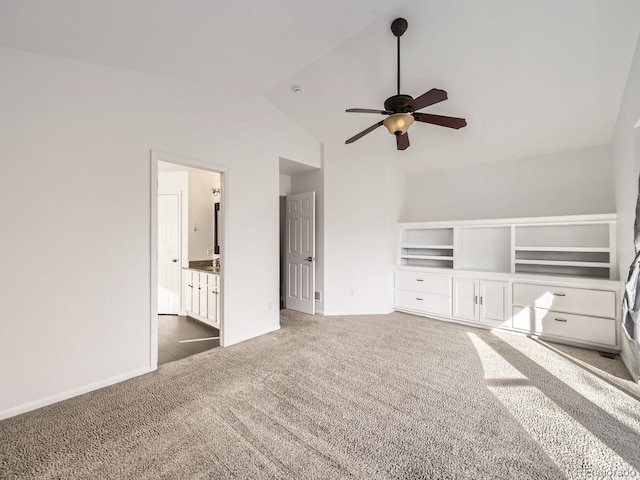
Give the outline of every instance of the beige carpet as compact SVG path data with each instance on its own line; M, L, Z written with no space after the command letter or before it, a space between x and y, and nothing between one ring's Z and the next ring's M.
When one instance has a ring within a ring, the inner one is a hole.
M0 422L0 478L229 479L549 479L640 478L640 388L629 381L619 360L602 359L594 352L548 344L519 336L476 329L403 314L348 317L312 317L284 311L280 331L231 347L216 349L159 367L157 372Z

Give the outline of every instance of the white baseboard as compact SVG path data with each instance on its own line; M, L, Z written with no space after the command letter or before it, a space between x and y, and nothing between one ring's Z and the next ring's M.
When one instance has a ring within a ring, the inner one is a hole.
M144 367L132 371L103 380L42 398L37 400L13 407L0 411L0 420L8 418L40 408L64 400L95 390L106 387L149 372L153 369L149 367Z

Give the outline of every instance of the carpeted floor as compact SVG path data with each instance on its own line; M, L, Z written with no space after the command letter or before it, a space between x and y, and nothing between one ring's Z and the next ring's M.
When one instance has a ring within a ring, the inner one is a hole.
M388 315L345 317L312 317L284 311L281 330L232 347L216 349L161 366L156 372L0 422L0 478L221 479L553 479L640 478L640 388L629 380L619 360L601 359L596 353L544 343L521 336L466 327L398 313Z

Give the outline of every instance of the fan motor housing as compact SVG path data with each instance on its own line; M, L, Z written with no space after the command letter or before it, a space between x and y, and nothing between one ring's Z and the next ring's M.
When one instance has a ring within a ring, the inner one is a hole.
M409 95L399 94L388 98L384 103L385 110L390 111L396 113L411 113L413 110L410 104L414 99Z

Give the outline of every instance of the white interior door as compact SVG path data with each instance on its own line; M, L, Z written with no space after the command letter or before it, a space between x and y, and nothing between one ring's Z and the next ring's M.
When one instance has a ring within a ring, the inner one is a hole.
M176 194L158 194L158 314L178 314L180 301L180 196Z
M286 201L286 294L285 300L286 308L315 315L315 192L309 192L287 196Z

